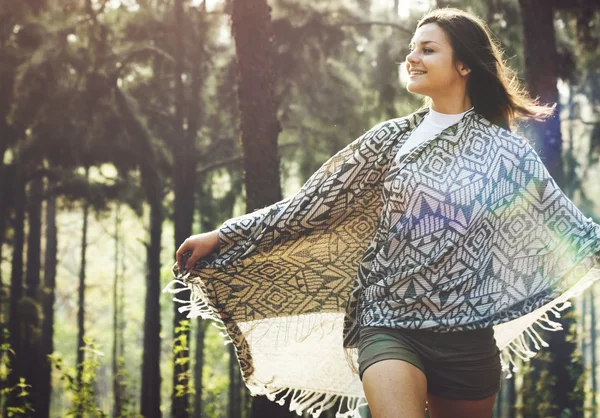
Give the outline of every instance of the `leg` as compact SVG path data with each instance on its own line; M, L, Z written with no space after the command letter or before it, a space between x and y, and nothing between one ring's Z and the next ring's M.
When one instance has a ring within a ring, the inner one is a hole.
M370 409L373 418L424 418L427 392L427 382L424 373L417 367L405 361L399 360L382 360L368 367L364 372L362 380L364 390Z
M430 418L454 418L458 417L465 418L491 418L492 412L496 396L495 394L487 398L479 400L459 400L440 397L429 393L427 395Z

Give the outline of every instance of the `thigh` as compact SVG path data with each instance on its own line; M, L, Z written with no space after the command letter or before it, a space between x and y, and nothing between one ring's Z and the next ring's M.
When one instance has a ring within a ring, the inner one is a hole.
M425 361L425 370L428 381L428 393L444 399L450 399L462 401L473 400L485 400L496 394L500 388L502 369L501 371L500 352L493 337L493 330L483 329L470 332L456 333L449 335L441 335L433 351L434 357Z
M446 398L428 393L427 397L428 407L430 418L454 418L458 417L465 418L491 418L496 396L495 394L487 398L479 400L461 400Z
M383 360L371 365L364 371L362 381L365 394L373 418L424 418L427 393L427 381L422 370L410 363L402 360Z

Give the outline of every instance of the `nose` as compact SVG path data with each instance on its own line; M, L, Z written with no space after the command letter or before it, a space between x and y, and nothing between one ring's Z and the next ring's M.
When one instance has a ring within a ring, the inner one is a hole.
M417 61L418 59L418 57L414 50L413 49L406 57L406 62L411 64Z

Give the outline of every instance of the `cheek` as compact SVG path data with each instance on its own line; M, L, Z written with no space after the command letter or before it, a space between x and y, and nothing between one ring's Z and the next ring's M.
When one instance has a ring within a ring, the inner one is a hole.
M437 57L439 58L431 59L428 63L428 73L431 77L429 78L437 80L441 82L449 82L455 79L457 75L457 72L452 61L445 58Z

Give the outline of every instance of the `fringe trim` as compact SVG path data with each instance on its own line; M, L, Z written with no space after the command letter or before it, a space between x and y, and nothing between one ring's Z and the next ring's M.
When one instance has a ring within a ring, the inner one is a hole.
M184 274L180 274L176 279L169 282L162 292L166 293L177 294L186 291L190 291L190 296L188 300L173 297L173 301L183 305L178 308L179 313L188 312L186 318L190 319L198 317L207 320L211 320L213 325L220 330L220 335L224 340L225 345L234 343L228 333L225 325L216 311L211 306L204 290L201 285L184 281L190 276L189 272ZM179 285L182 287L175 287Z
M518 372L520 368L515 358L519 358L525 362L529 361L543 347L549 347L548 343L544 341L536 329L536 326L543 330L556 331L563 330L562 324L553 320L549 317L549 313L552 313L556 319L561 318L561 312L571 306L570 299L578 296L597 280L600 279L600 265L596 265L582 278L568 290L548 304L544 305L537 309L544 309L544 313L532 323L526 326L518 332L516 337L503 347L498 347L502 350L500 358L503 372L507 379L513 376L512 372Z
M600 266L594 266L587 274L568 290L551 302L539 308L545 310L535 321L523 327L510 342L499 348L501 352L500 358L503 372L506 378L511 378L519 369L516 357L527 362L543 347L550 346L543 340L536 327L550 331L558 331L563 329L562 324L550 318L549 313L553 313L555 319L561 318L561 312L571 306L570 299L579 295L600 278ZM339 405L335 418L360 418L359 408L367 404L365 398L337 393L327 393L297 388L278 388L270 390L263 385L256 385L251 378L245 382L253 396L264 395L281 405L285 404L286 399L290 398L290 411L295 412L301 416L305 411L313 418L318 418L324 410L331 408L339 401ZM210 304L202 284L197 282L185 281L191 276L189 272L179 275L162 290L174 294L186 291L191 291L190 300L182 300L174 296L173 300L184 305L179 308L179 312L188 312L187 318L199 317L215 321L214 325L221 330L221 334L227 344L232 342L224 324L219 315ZM278 394L285 394L277 400ZM313 329L310 325L306 331ZM176 285L182 285L176 289Z
M174 297L173 300L182 305L178 309L179 313L188 312L185 318L194 318L199 316L204 319L209 319L221 324L224 324L217 312L212 308L204 290L202 284L193 283L187 280L192 273L188 272L184 274L181 274L169 283L162 291L173 294L177 294L186 291L190 291L190 296L188 300L185 300ZM176 287L179 283L182 287Z
M312 418L317 418L326 410L333 407L339 402L335 418L360 418L360 408L367 405L365 397L348 396L339 394L318 392L306 389L290 388L284 388L265 393L260 391L254 392L252 387L249 386L252 395L265 395L269 400L274 401L280 405L284 406L289 397L289 408L291 412L295 412L299 415L305 413L309 414ZM275 399L280 393L285 393L279 399Z
M251 377L245 382L252 396L264 395L270 400L283 406L289 397L289 410L300 415L307 413L312 418L318 418L324 411L333 407L339 402L335 418L361 418L360 408L367 405L365 398L337 393L329 393L299 388L293 388L287 387L270 389L263 384L255 381ZM186 318L199 317L213 321L213 325L221 331L220 335L224 338L225 345L233 342L227 331L226 327L219 315L210 304L202 285L189 281L190 273L185 274L181 273L164 288L163 292L170 293L176 295L182 292L190 291L190 298L186 300L174 297L174 301L183 305L178 308L179 312L187 312ZM310 324L295 337L299 339L305 338L312 331L319 328L323 331L322 324L318 321ZM277 397L283 393L283 397Z

